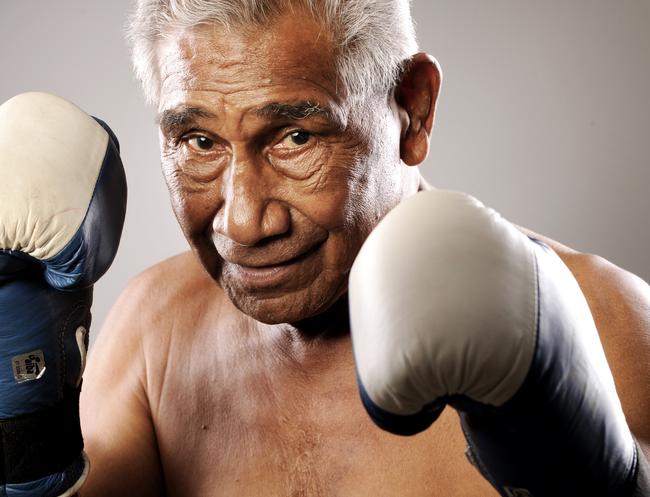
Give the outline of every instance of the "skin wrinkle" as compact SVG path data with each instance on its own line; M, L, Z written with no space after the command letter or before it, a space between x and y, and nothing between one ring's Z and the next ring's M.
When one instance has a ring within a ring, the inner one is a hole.
M271 436L269 442L280 449L279 453L275 453L273 462L276 467L285 477L285 489L292 495L303 495L308 496L331 495L327 491L326 480L321 476L321 472L314 470L322 456L323 449L322 445L323 434L311 420L304 413L310 410L308 397L301 397L295 402L289 405L282 403L281 399L276 398L274 385L269 382L269 393L275 400L282 414L276 419L267 421L273 426L279 424L283 427L281 431L276 429L264 430ZM298 389L309 389L310 377L315 373L304 368L299 360L296 360L295 349L281 344L276 350L282 354L277 365L291 376L291 383ZM296 340L292 343L299 348L305 348L301 340ZM267 361L268 357L261 356L260 361ZM287 361L292 367L286 369ZM277 380L286 382L286 378ZM264 332L259 335L264 337ZM262 422L262 427L267 423Z
M323 180L321 178L320 184L318 183L316 183L316 187L317 189L320 185L322 187ZM233 221L238 222L243 222L243 219L239 219L239 220L236 219Z
M244 72L247 67L258 65L267 58L264 50L265 42L275 36L267 30L249 30L244 30L243 40L247 38L246 32L249 32L248 37L257 36L261 42L252 47L250 43L242 42L235 36L230 37L233 42L230 51L219 57L222 52L216 51L203 62L206 66L218 65L221 71L229 69L231 73ZM183 43L179 44L179 50L189 52L193 51L193 46L203 40L209 40L215 37L220 30L216 25L203 25L193 29L187 29L179 31L169 33L169 37L161 43L173 41L181 37L186 33L192 33L192 42L186 36ZM183 70L183 66L177 64L174 71L174 66L168 71L162 70L161 88L164 92L168 78L175 74L179 75ZM212 80L226 86L239 84L237 81L231 81L226 77L222 77L220 72L215 72ZM258 84L261 88L275 85L271 77L258 79ZM313 43L312 48L320 44L328 43L326 39L321 41L319 36ZM221 92L225 94L232 94L227 88L222 88ZM191 71L185 70L185 79L191 76ZM170 83L169 88L180 87L176 83ZM242 57L232 57L233 54L246 54ZM160 65L163 69L167 69L163 61ZM278 58L282 63L282 54L278 54ZM312 79L311 83L323 87ZM247 81L243 80L242 84L246 87ZM261 73L269 73L263 68ZM318 29L322 31L322 26ZM236 67L238 71L233 70Z
M263 266L282 263L297 256L296 252L300 254L316 249L326 240L328 235L325 230L316 230L295 236L295 243L290 243L285 236L279 235L272 238L268 238L252 247L245 247L240 244L234 243L221 235L213 233L215 245L219 245L219 254L226 259L248 266Z

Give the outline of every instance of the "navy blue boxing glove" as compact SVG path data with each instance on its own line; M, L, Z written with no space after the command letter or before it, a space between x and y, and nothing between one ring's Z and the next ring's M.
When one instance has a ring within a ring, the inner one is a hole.
M627 497L641 494L637 480L640 453L628 428L588 305L573 275L551 249L529 238L478 201L460 192L426 191L407 199L386 216L366 241L352 267L349 292L352 338L363 405L377 425L391 432L408 435L425 430L448 404L457 409L468 442L470 459L503 497Z
M61 98L46 93L25 93L8 100L0 109L0 496L53 497L73 495L84 482L90 466L84 454L79 420L78 405L91 317L92 285L108 268L116 254L126 209L126 181L116 138L107 126Z

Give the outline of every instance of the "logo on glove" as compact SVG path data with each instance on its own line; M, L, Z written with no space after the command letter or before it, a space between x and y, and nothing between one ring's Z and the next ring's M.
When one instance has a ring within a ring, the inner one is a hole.
M43 351L40 349L29 353L16 356L12 358L13 371L16 382L20 383L28 381L36 380L42 377L45 372L46 368Z

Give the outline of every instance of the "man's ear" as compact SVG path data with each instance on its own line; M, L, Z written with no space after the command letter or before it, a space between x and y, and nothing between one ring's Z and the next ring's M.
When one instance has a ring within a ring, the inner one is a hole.
M431 56L425 53L417 53L408 61L404 72L396 89L395 96L399 111L400 120L402 125L400 151L401 158L406 165L417 165L425 160L428 153L430 136L433 126L437 101L442 81L442 73L438 62Z

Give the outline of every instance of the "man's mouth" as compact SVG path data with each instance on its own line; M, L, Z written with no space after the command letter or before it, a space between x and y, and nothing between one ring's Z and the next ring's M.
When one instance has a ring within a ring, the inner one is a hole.
M315 246L295 256L280 262L274 262L267 264L256 262L253 266L248 264L225 261L228 276L235 279L246 289L269 289L283 285L291 278L301 279L297 271L303 264L307 260L316 253L322 244L316 244Z

